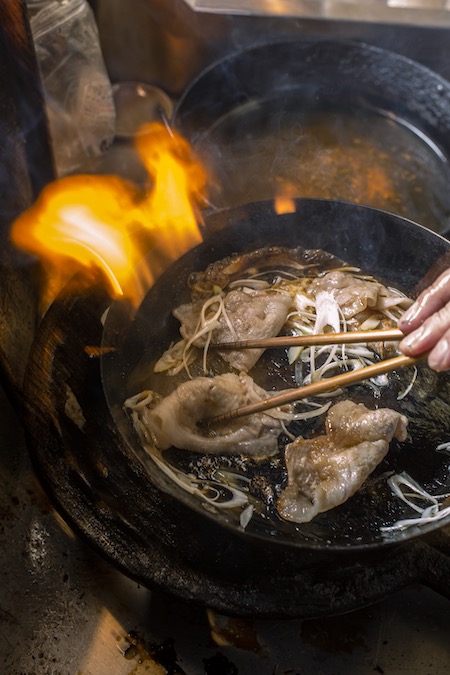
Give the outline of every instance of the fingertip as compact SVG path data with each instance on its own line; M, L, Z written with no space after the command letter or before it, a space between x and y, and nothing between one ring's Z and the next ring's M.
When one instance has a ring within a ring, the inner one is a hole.
M397 327L400 331L406 335L411 332L414 329L409 321L399 320L401 321L398 321Z
M408 343L403 340L399 343L398 347L400 352L407 356L411 356L410 349Z
M437 372L442 372L450 369L450 346L449 342L446 338L442 338L431 351L428 357L428 363L429 367Z
M419 329L413 332L412 332L404 337L399 344L400 349L405 355L412 356L417 354L420 348L420 340L423 334L423 329Z

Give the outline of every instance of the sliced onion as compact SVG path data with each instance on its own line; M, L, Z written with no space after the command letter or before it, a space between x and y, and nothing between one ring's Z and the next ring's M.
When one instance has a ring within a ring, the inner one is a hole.
M380 530L385 534L404 530L410 527L417 526L439 521L450 515L450 506L443 508L439 501L449 497L450 493L435 495L430 494L405 472L391 476L387 481L393 493L419 514L417 517L402 519L389 526L380 527ZM423 500L429 503L422 507L411 499ZM405 492L406 487L409 491Z
M245 530L251 520L253 516L254 508L252 504L249 504L242 512L240 516L240 526Z
M226 509L241 507L249 502L246 494L238 489L227 485L226 488L232 495L231 499L224 501L217 501L217 497L220 493L219 488L223 488L222 484L216 483L220 487L216 488L213 481L199 481L195 478L189 479L186 474L173 468L154 453L150 453L151 458L164 473L180 487L188 493L198 496L204 501L216 507ZM210 488L217 491L217 496L213 498L208 497L198 485L206 485Z
M367 319L362 322L359 326L359 330L366 331L370 330L374 330L378 328L380 324L380 319L379 315L372 315Z
M311 410L300 412L295 412L291 413L282 411L278 409L268 410L265 414L274 418L283 420L288 421L298 421L310 419L320 416L327 412L327 411L331 405L331 400L325 404L321 406L315 407ZM303 404L308 404L307 398L302 401Z

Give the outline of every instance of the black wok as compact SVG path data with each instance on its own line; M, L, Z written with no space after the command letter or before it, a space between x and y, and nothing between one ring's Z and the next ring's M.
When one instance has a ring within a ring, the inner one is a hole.
M273 198L286 183L292 196L341 200L365 204L404 216L440 232L447 229L450 214L449 171L450 149L450 85L446 80L420 64L389 51L361 43L312 37L260 45L237 52L209 67L187 88L175 111L175 123L189 139L215 179L217 189L211 193L211 202L222 208Z
M268 244L321 248L414 295L449 263L449 241L425 228L391 214L346 203L298 199L296 213L278 216L268 201L207 216L203 242L168 269L145 298L135 318L123 302L111 302L103 288L89 288L84 296L69 287L44 317L30 360L25 387L27 406L25 420L31 453L40 478L69 523L115 564L142 583L163 588L183 597L227 612L265 616L310 616L341 611L370 602L386 593L386 587L377 580L380 565L390 591L423 578L434 587L445 586L449 571L446 567L439 580L436 566L424 561L423 554L432 531L448 521L384 538L379 527L404 516L403 506L391 496L383 473L405 469L432 493L450 491L449 458L435 451L436 444L450 439L450 378L421 367L414 395L400 403L411 419L411 441L391 449L385 462L362 490L345 504L303 526L289 526L254 517L244 532L232 515L204 508L202 501L180 489L158 469L141 448L121 407L129 392L129 378L138 364L163 348L175 329L170 310L185 296L187 274L229 254ZM102 356L102 384L98 361L85 346L99 345L103 332L103 346L118 350ZM445 539L437 545L450 549Z
M127 397L158 385L152 384L152 364L170 343L179 339L179 323L171 316L172 309L189 300L188 277L194 271L202 271L209 263L234 253L252 250L266 245L301 246L306 249L322 249L411 295L416 295L425 277L436 270L446 258L449 245L446 240L419 226L388 214L343 203L299 199L296 214L277 216L268 202L251 205L242 210L233 210L208 218L204 243L188 253L167 270L147 295L134 319L124 316L122 303L113 304L105 325L104 344L118 348L102 360L105 392L119 428L146 465L151 480L155 479L161 488L176 496L184 504L236 531L240 531L238 514L206 505L167 479L140 450L138 441L121 406ZM269 518L253 517L244 536L280 541L291 546L332 549L378 546L419 534L421 530L401 532L386 538L380 528L412 514L408 508L392 496L386 482L387 475L405 471L436 495L450 489L449 459L435 450L437 445L450 438L450 378L446 375L439 376L423 365L410 395L400 402L396 397L408 384L412 375L411 370L399 373L375 400L372 390L363 387L354 389L353 396L370 406L390 406L408 415L410 440L400 446L394 444L386 459L358 494L342 506L317 517L309 524L295 525ZM167 385L167 376L159 386L172 388L176 385Z

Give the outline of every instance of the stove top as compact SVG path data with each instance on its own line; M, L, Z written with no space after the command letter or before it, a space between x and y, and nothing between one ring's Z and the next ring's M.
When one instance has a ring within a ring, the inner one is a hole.
M4 393L0 390L0 568L2 583L0 599L0 670L11 675L29 674L50 675L77 673L92 675L107 672L113 675L181 673L188 675L280 675L315 672L325 675L385 673L391 675L416 672L443 675L448 672L448 627L450 619L450 603L443 596L423 586L414 584L369 607L336 617L284 621L230 618L156 591L152 592L122 574L84 543L56 513L37 479L26 450L23 429Z
M245 239L247 230L255 241L254 223L258 222L260 239L276 225L278 241L296 243L294 234L303 218L320 237L320 222L343 218L347 229L354 217L356 232L370 238L370 228L363 229L363 209L346 209L339 216L336 203L314 215L315 201L299 204L300 222L295 216L273 220L265 203L256 209L231 211L206 221L206 228L219 231L202 246L170 268L142 305L144 316L152 318L151 325L136 318L132 332L123 315L124 303L116 303L108 315L108 331L104 330L105 312L112 303L107 293L99 286L80 291L76 278L49 308L39 328L25 378L24 397L26 402L25 423L30 451L40 478L68 522L117 566L148 587L169 591L179 597L223 612L243 616L279 618L313 617L344 612L369 604L418 580L450 597L450 542L441 529L413 539L402 537L388 544L375 534L376 519L363 528L363 515L368 503L373 511L386 504L386 495L370 496L369 502L353 503L359 515L333 519L319 540L320 530L295 532L292 537L273 532L270 523L250 526L245 533L218 514L209 515L197 502L192 503L159 479L152 466L147 467L147 456L140 458L132 440L128 444L126 430L118 423L115 406L120 412L125 395L121 385L134 365L132 353L141 354L150 332L153 340L164 339L156 315L160 314L162 325L176 302L171 294L179 289L180 279L212 254L224 253L220 243ZM115 398L107 403L104 390L109 390L108 369L113 350L117 350L118 370L114 366ZM400 249L406 270L410 254L415 260L415 237ZM104 334L106 351L102 382L100 364ZM417 427L414 433L422 451L428 448ZM421 453L411 448L407 455L421 463ZM436 469L442 491L441 458L438 454ZM438 248L429 260L440 260L444 249ZM358 261L346 243L346 251L352 262ZM343 229L345 241L352 238L351 230ZM378 234L382 232L383 222L374 223ZM413 426L414 411L412 406L408 412ZM234 224L223 228L225 218ZM444 391L442 382L434 395ZM420 398L420 420L424 409ZM122 370L122 359L129 365ZM391 230L397 224L389 220ZM428 467L422 467L422 479Z

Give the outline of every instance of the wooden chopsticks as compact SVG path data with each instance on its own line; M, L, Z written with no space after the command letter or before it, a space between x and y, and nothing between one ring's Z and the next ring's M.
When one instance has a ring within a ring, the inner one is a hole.
M417 364L427 358L428 352L415 357L411 357L403 355L380 361L372 365L322 380L299 388L276 394L258 402L237 408L204 421L209 425L225 422L254 413L261 412L312 396L330 391L393 371L398 369Z
M216 343L211 344L209 348L214 348L222 350L229 350L259 348L278 348L300 346L346 344L383 341L397 341L402 339L405 335L398 329L387 329L367 331L353 331L333 333L327 333L296 336L281 336L272 338L250 339L240 341Z

